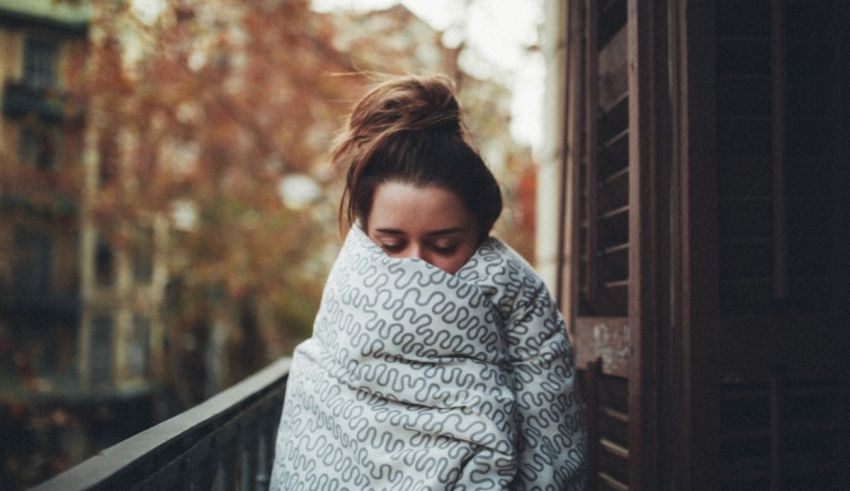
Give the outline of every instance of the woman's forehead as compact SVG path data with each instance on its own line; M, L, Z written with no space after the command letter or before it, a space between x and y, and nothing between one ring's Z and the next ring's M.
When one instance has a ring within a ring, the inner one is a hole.
M382 184L376 189L368 222L371 229L403 229L414 227L431 232L443 232L468 228L471 222L471 215L459 197L453 192L438 186L418 186L411 184L391 181Z

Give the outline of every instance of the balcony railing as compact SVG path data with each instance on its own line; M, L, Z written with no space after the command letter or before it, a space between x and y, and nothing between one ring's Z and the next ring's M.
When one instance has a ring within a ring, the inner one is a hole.
M287 358L276 362L254 375L193 408L115 445L35 488L36 491L108 490L150 490L267 489L273 456L274 442L291 361Z
M32 114L47 122L57 123L63 120L66 110L66 96L60 90L35 87L23 81L15 81L7 80L5 83L3 99L3 114L9 119L19 119Z

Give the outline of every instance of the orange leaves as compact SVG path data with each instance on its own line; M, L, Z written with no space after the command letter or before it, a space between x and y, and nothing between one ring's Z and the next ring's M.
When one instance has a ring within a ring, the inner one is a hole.
M102 41L93 45L90 92L102 102L94 118L103 133L115 133L118 142L135 141L131 149L123 145L118 162L118 183L100 188L94 197L100 222L134 220L145 210L166 212L183 231L173 234L171 242L181 260L173 274L186 275L195 285L225 285L230 294L237 296L250 289L269 299L301 287L295 280L304 276L296 273L333 228L332 216L308 210L286 210L277 189L283 176L292 172L310 174L322 163L338 123L357 86L327 74L350 70L343 57L331 47L332 26L325 17L310 11L307 1L233 3L217 1L198 2L169 1L157 22L132 22L133 9L106 12L110 22L96 26ZM116 32L125 26L137 26L138 33ZM170 213L176 209L193 210L193 216ZM316 181L322 186L327 176Z

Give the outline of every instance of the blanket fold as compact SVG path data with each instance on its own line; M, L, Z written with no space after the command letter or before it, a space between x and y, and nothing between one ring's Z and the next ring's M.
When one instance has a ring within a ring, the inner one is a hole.
M488 240L454 276L418 259L391 259L356 226L350 232L327 281L312 337L296 347L278 434L271 488L284 490L387 489L415 490L562 489L579 487L583 443L570 349L561 319L541 281L517 254L495 239Z

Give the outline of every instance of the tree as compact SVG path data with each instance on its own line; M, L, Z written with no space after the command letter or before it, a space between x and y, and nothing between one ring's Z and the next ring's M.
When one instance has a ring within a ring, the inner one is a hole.
M308 336L326 267L322 253L334 244L335 227L328 225L336 207L326 192L316 192L311 208L287 207L281 197L282 182L288 175L311 176L320 191L333 186L337 176L323 158L354 95L359 92L358 80L337 75L351 70L346 59L331 47L333 27L324 16L311 12L307 0L250 2L172 0L155 13L138 10L132 2L99 1L95 4L91 36L91 55L85 92L90 110L90 147L97 164L98 183L88 195L91 220L119 247L132 252L134 231L157 216L169 220L168 272L184 290L170 312L170 338L177 339L209 326L217 314L229 319L223 350L232 355L222 372L225 385L255 370L272 356L292 347L281 341L267 351L270 341ZM195 339L210 339L206 333Z

